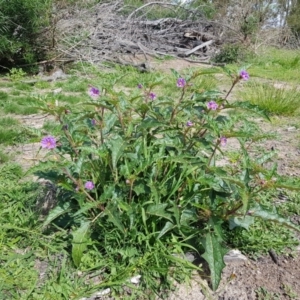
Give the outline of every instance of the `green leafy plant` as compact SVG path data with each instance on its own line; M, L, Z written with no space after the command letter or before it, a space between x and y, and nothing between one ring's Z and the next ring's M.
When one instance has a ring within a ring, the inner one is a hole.
M221 49L219 53L218 53L213 57L213 61L219 63L235 63L243 61L245 61L251 57L251 51L241 44L225 44Z
M183 258L186 251L198 253L209 263L213 290L217 289L224 265L223 256L227 250L223 227L227 225L233 228L241 226L245 228L256 218L277 222L294 229L299 228L260 203L260 193L265 190L280 188L298 189L294 184L290 185L276 174L276 167L267 170L262 167L263 163L272 159L273 153L261 153L254 160L249 152L255 141L266 138L249 118L249 113L269 119L262 109L245 102L228 103L227 98L233 89L240 81L249 79L249 75L244 69L237 73L225 69L232 80L232 85L225 98L216 90L204 90L197 78L219 72L212 69L192 71L182 75L173 70L174 78L174 92L172 96L163 95L164 77L158 78L146 84L142 82L130 93L113 88L119 79L101 80L98 88L91 86L89 90L90 99L74 105L55 105L55 98L37 99L38 108L46 113L54 115L60 124L61 132L59 136L44 136L40 146L49 150L49 158L31 170L39 176L50 180L59 188L59 203L49 214L44 223L44 228L71 228L71 256L76 267L86 269L101 269L103 273L101 287L118 287L133 276L141 276L143 288L160 293L171 284L170 278L180 279L192 269L199 269ZM219 156L224 156L228 139L238 139L239 145L235 163L223 166L219 165ZM90 265L89 252L98 254L99 265ZM182 267L183 273L174 272L172 266ZM235 113L227 114L228 110Z
M10 70L9 77L10 79L14 81L18 81L24 78L26 74L21 68L13 68Z
M50 16L49 12L50 12L52 1L50 0L45 1L37 0L0 0L0 5L1 9L0 16L0 64L6 68L22 63L23 64L35 62L45 50L45 36L47 36L44 31L43 38L39 35L42 28L49 24ZM44 43L43 47L40 46Z

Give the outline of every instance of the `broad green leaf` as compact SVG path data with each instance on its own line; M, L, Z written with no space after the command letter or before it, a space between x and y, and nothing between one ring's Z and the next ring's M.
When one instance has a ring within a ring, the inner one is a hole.
M151 215L153 215L167 219L171 222L172 222L171 214L166 212L166 210L165 210L168 205L167 203L164 203L160 204L156 204L150 205L147 207L146 214Z
M246 111L249 111L270 121L271 121L269 117L265 111L258 106L256 105L254 105L247 101L237 101L230 105L226 105L226 108L233 108L238 109L238 108L242 109Z
M68 212L69 212L70 207L70 203L68 202L66 202L62 204L64 205L59 205L55 207L55 208L51 210L43 224L43 228L47 226L49 224L54 220L60 216Z
M90 221L87 221L82 223L80 227L76 230L72 232L73 237L72 244L72 258L75 265L77 267L79 266L83 255L83 253L86 249L87 245L87 240L89 236L89 233Z
M248 213L249 214L254 217L258 217L263 219L266 220L282 224L286 226L299 232L300 232L300 227L295 225L287 219L283 217L278 214L275 207L271 208L268 208L263 206L259 204L255 204L257 205L251 209Z
M242 227L246 229L247 230L249 230L249 226L251 226L254 222L254 217L245 215L247 216L238 217L236 216L229 219L229 229L231 230L235 228L236 227Z
M198 218L196 213L194 209L184 209L181 214L180 220L180 224L186 226L188 226L190 222L193 222L197 220Z
M120 216L118 212L116 207L112 204L105 208L104 215L107 215L108 217L108 221L112 222L123 234L125 231L125 229L120 219Z
M116 168L117 164L117 162L121 156L123 152L125 145L124 141L123 140L120 136L116 136L113 138L111 138L107 144L107 145L111 152L112 156L112 164L114 169Z
M164 227L163 228L160 232L157 238L160 239L164 234L173 229L177 226L175 225L171 222L167 221Z
M202 240L202 244L205 250L205 252L202 256L207 262L209 266L210 270L211 276L212 287L214 291L218 288L221 279L221 275L222 271L225 266L224 260L223 259L224 255L228 252L228 250L222 246L222 242L220 240L215 234L214 232L207 232L204 239Z

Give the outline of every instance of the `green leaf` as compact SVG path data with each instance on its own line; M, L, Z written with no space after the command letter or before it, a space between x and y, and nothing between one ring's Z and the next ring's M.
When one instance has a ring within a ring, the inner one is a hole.
M287 219L283 217L278 214L275 207L269 208L263 206L259 204L255 204L257 205L247 212L249 213L247 214L251 214L251 216L256 217L262 218L262 219L282 224L285 226L300 232L300 227L295 225Z
M180 224L185 226L189 226L189 223L197 221L198 218L196 213L194 209L184 209L181 214L180 220Z
M224 260L223 259L224 255L228 252L228 250L222 246L220 239L214 232L207 232L204 239L202 240L202 244L205 249L205 252L202 256L207 262L209 266L210 270L211 276L212 287L214 291L218 288L221 278L221 275L222 271L225 266Z
M117 163L123 152L125 145L124 141L123 140L120 136L116 136L113 138L111 138L107 144L108 147L111 151L112 157L112 164L114 169L116 169Z
M177 226L175 225L171 222L167 221L165 225L159 234L157 238L160 239L164 234L173 229Z
M269 121L271 121L265 110L261 109L259 106L251 104L250 102L246 101L237 101L233 103L235 104L227 105L226 104L226 108L233 108L237 109L239 108L245 110L245 111L249 111L255 114L268 120Z
M76 230L72 232L73 237L72 244L72 258L75 265L77 267L79 266L83 255L83 253L86 249L87 245L88 233L89 233L90 221L85 221L87 222L82 222L81 226Z
M120 216L115 205L111 204L105 208L104 215L107 215L108 217L108 221L112 222L123 234L125 231L125 229L120 219Z
M168 205L167 203L163 203L161 204L156 204L150 205L147 207L146 214L151 215L153 215L167 219L171 222L172 222L171 214L166 212L165 210Z
M254 222L254 217L245 215L247 216L240 217L236 217L238 216L229 219L229 229L231 230L235 228L236 227L242 227L246 229L247 230L249 230L249 226L251 226Z
M47 226L49 224L55 219L64 214L68 212L70 208L70 204L69 202L65 202L63 205L59 205L55 207L55 208L50 211L46 219L43 224L43 228Z

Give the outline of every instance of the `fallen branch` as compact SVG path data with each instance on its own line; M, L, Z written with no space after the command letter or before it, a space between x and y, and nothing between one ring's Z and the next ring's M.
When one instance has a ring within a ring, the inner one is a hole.
M190 55L198 50L210 45L215 41L213 40L209 40L211 41L208 41L199 45L194 48L190 50L185 52L186 53L179 54L179 56L188 56Z

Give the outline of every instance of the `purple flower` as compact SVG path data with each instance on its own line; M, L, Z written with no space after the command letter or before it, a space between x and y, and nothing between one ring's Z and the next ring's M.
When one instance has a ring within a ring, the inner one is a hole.
M96 125L96 120L95 119L91 119L91 125L94 126Z
M52 136L48 136L44 137L41 141L41 147L43 148L50 149L54 149L56 146L56 139Z
M245 70L241 70L239 74L239 78L245 80L246 82L249 78L249 75L247 71Z
M211 110L217 110L219 106L218 105L215 101L211 101L207 103L207 108Z
M187 121L186 126L190 127L193 126L193 122L191 121Z
M94 87L90 87L88 92L89 92L90 97L91 97L96 100L98 97L99 99L100 93L99 89L98 89Z
M153 100L157 97L155 93L151 92L149 93L149 97L152 101Z
M177 83L177 87L182 88L186 85L186 82L184 78L178 78Z
M87 190L92 190L95 186L93 182L91 181L87 181L84 186Z
M220 138L220 145L222 146L226 146L227 142L227 138L223 136Z
M142 84L139 83L137 86L140 90L141 89L143 88Z

